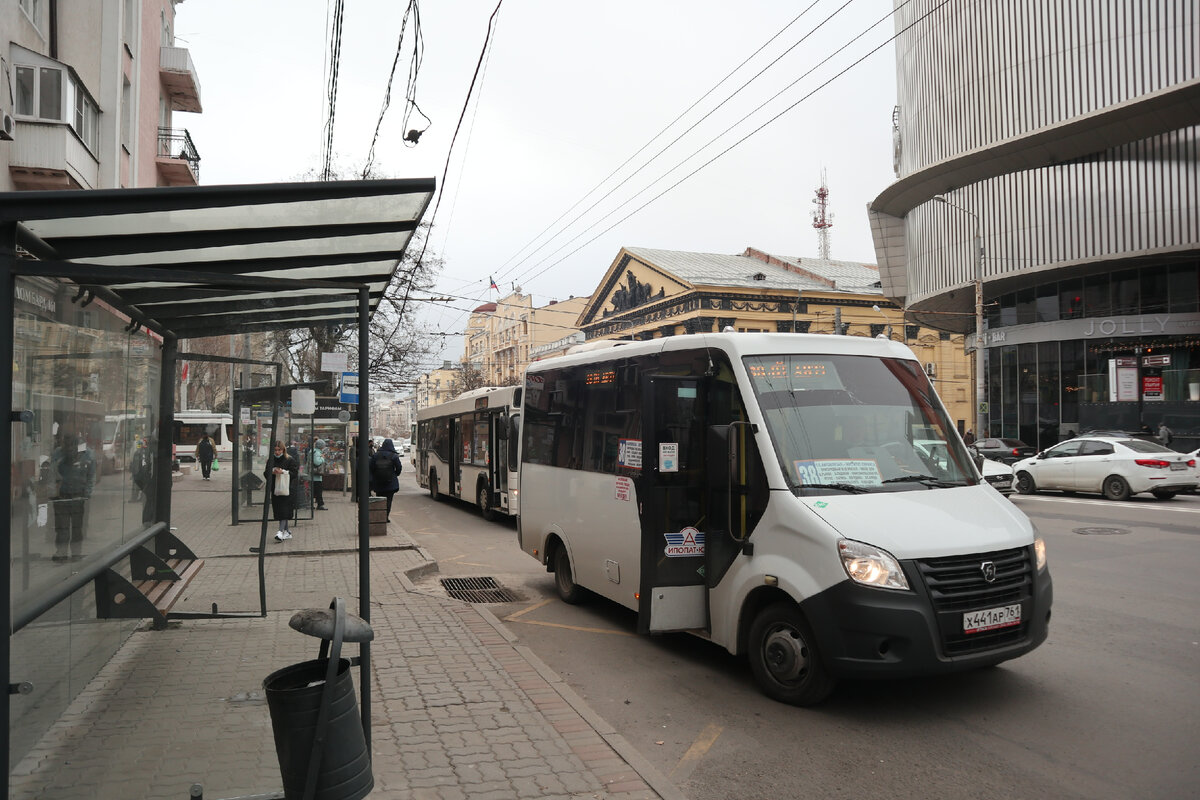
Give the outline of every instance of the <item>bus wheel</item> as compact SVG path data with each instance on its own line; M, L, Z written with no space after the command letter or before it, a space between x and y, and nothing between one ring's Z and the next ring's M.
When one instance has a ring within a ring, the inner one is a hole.
M436 472L431 470L429 477L429 493L431 498L435 501L439 500L439 496Z
M486 480L481 480L478 485L477 496L477 500L480 511L483 518L488 521L493 521L496 517L496 513L491 502L491 493L489 485Z
M764 693L777 701L799 706L813 705L826 698L834 688L835 682L821 661L812 631L799 608L788 601L770 605L758 614L751 627L749 635L749 660L755 679Z
M560 543L556 549L554 557L554 566L555 586L557 593L561 600L572 605L580 603L583 597L583 588L574 582L571 562L565 546Z

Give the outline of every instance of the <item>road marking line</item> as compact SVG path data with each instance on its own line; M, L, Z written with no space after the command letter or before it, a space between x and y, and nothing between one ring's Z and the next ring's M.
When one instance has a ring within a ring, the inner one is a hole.
M538 625L548 627L552 627L582 632L602 634L621 635L635 637L639 634L624 631L577 626L533 620L512 619L511 617L506 617L504 621L510 621L523 624Z
M513 620L527 613L547 605L554 601L554 598L547 598L542 601L533 605L529 606L504 618L507 620Z
M710 722L702 731L685 754L671 771L668 777L674 780L681 781L686 780L723 731L723 727Z
M1118 508L1143 509L1155 511L1169 511L1185 513L1200 513L1200 509L1187 508L1179 505L1163 506L1154 506L1147 503L1140 503L1122 506L1117 504L1121 501L1111 501L1104 499L1074 498L1054 496L1023 495L1011 498L1023 501L1044 502L1055 502L1103 506Z

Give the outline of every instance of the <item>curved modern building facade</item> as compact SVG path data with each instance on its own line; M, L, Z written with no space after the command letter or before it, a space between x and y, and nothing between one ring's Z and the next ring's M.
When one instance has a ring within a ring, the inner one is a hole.
M898 100L893 122L896 182L879 194L869 209L884 293L902 304L916 321L945 331L975 331L975 281L983 283L986 432L1019 439L1044 447L1081 430L1155 428L1164 420L1175 433L1177 450L1200 441L1200 6L1190 0L1115 0L1103 3L1062 3L1057 0L918 0L896 3Z

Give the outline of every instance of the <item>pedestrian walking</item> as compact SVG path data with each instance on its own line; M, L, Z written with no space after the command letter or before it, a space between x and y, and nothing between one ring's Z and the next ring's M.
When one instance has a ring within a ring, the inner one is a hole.
M210 480L212 464L216 456L216 446L207 430L202 436L196 446L195 454L197 459L200 464L202 473L202 478L206 481Z
M1162 420L1158 428L1158 440L1165 446L1169 446L1173 439L1173 432L1166 424L1165 420Z
M399 490L398 477L402 471L402 463L391 439L385 439L381 447L371 458L371 483L375 496L386 497L387 521L390 522L390 512L394 494Z
M274 519L279 523L279 528L274 538L280 542L293 538L289 528L289 522L294 512L294 505L292 491L294 485L298 482L299 470L298 461L286 453L282 440L274 443L273 454L268 460L267 468L264 473L272 495L271 500Z
M323 511L327 509L323 501L323 477L327 470L327 461L323 453L327 443L322 439L316 439L313 445L312 456L312 478L313 494L316 505L316 510Z

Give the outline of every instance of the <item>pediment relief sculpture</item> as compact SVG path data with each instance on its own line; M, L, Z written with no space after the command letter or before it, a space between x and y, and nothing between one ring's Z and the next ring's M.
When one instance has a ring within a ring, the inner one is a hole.
M626 282L614 291L609 299L612 305L612 309L605 309L602 315L606 317L632 309L651 301L665 298L665 286L655 294L650 284L639 282L631 269L625 273Z

